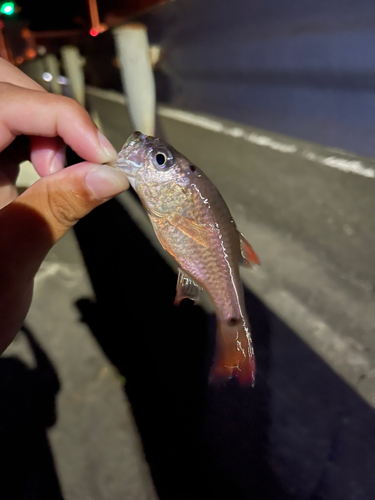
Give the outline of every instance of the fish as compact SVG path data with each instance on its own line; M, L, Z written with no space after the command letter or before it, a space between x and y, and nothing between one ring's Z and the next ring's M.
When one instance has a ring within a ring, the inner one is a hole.
M125 173L148 215L160 244L179 265L175 301L176 305L186 298L198 302L200 289L207 292L213 304L217 321L216 349L209 377L211 381L224 381L236 377L240 385L255 385L255 359L250 327L245 307L243 286L240 277L239 266L250 267L261 262L248 241L238 230L226 204L216 187L200 169L162 139L135 132L128 139L119 153L116 161L110 165Z

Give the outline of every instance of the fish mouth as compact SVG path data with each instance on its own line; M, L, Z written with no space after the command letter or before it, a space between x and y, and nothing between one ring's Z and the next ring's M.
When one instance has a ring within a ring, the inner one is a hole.
M147 136L138 131L132 133L126 141L120 152L117 159L109 164L116 169L120 170L126 174L130 181L136 174L141 164L143 156L143 150L142 146L147 138Z

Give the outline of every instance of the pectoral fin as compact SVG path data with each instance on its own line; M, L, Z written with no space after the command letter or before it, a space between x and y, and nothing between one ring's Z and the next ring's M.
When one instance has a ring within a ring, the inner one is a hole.
M178 271L178 277L176 291L176 295L174 303L177 306L183 299L187 298L194 301L194 303L197 303L199 299L199 291L202 288L194 282L194 280L180 269Z
M250 244L246 239L242 233L239 233L240 237L241 253L242 259L241 264L252 269L253 265L260 265L260 261L257 255Z
M193 239L197 243L203 246L208 246L207 229L206 225L198 222L192 219L177 215L169 222L174 226L182 232Z
M148 207L145 207L149 214L150 218L154 219L155 223L154 227L157 226L157 219L163 219L173 226L175 227L198 243L204 246L208 246L207 235L207 229L206 225L198 222L193 219L177 215L170 219L154 210L152 210Z

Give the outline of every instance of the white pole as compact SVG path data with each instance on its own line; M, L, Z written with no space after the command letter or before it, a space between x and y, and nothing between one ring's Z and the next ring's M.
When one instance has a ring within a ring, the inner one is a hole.
M52 79L50 83L50 87L51 91L55 94L61 94L62 92L61 86L57 80L60 75L59 64L57 57L53 54L47 54L44 56L44 60L46 71L50 73L52 77Z
M155 121L156 99L155 85L151 62L149 45L147 33L147 29L142 23L130 23L114 29L114 35L118 59L119 59L121 75L123 86L128 102L128 107L133 125L134 129L148 135L154 135L155 131Z
M70 88L71 88L73 97L83 106L85 105L85 86L84 73L83 68L84 60L81 56L77 47L73 46L64 46L61 50L61 54L65 73L69 81Z

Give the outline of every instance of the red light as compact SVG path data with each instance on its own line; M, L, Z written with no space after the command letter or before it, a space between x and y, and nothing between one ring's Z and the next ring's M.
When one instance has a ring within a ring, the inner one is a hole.
M34 59L37 54L36 50L30 47L25 50L25 54L24 54L26 59Z
M91 36L95 37L95 35L96 37L99 33L98 29L94 28L91 28L89 32Z

